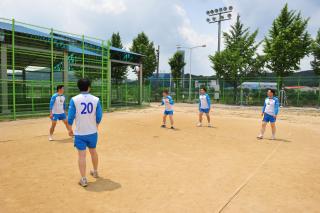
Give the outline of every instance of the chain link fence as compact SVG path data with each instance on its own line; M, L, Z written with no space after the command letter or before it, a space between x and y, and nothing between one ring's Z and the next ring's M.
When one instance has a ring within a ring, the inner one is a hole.
M197 103L201 87L206 87L209 95L214 102L225 104L255 106L261 105L266 97L266 93L267 89L271 88L276 90L276 95L281 102L281 106L310 107L320 107L320 77L287 77L283 78L282 88L279 88L279 79L275 77L262 77L247 78L235 86L228 80L212 78L206 78L178 79L174 80L166 79L152 79L147 82L151 88L151 101L155 101L157 102L161 100L161 94L163 90L167 89L176 102L180 102Z

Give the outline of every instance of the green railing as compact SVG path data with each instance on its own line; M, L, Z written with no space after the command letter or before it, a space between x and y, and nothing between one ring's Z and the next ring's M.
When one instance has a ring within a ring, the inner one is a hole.
M239 84L234 87L231 81L228 80L205 77L191 79L191 91L189 91L189 79L178 79L174 80L166 79L153 79L147 82L151 85L150 101L161 101L161 92L165 89L169 90L176 102L182 102L195 103L198 101L199 93L201 87L206 87L211 99L218 103L238 105L261 105L266 96L266 92L268 88L272 88L276 90L278 96L283 106L310 107L320 107L320 77L287 77L283 79L282 89L279 89L278 82L278 78L274 77L269 77L259 76L261 77L247 78L245 79Z
M112 84L111 73L111 57L110 42L106 40L78 34L64 32L50 28L42 27L17 21L13 19L0 18L1 25L0 32L0 85L0 120L7 119L15 119L21 117L44 115L48 114L48 110L50 98L55 91L57 85L62 84L65 86L65 92L67 97L67 101L74 95L78 93L76 83L79 78L87 77L92 80L92 93L100 98L104 110L108 110L114 107L137 105L140 103L139 94L140 84L136 81L130 82L125 80L118 85ZM125 88L127 88L126 96L121 95Z

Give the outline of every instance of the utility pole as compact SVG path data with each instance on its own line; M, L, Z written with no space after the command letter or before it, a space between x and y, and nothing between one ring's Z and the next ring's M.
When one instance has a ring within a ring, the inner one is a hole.
M181 48L188 49L190 54L189 65L189 92L188 96L189 94L188 100L189 98L189 102L191 102L191 97L192 83L192 79L191 74L192 74L191 72L192 68L191 64L192 58L192 50L198 48L202 48L206 47L206 44L202 44L204 45L200 45L191 47L184 47L180 45L177 45L178 50L179 49Z
M216 23L218 23L218 47L217 52L220 53L221 49L221 22L224 21L231 20L232 16L233 5L228 7L218 8L210 10L209 9L206 13L209 17L206 19L209 24ZM219 90L217 90L218 94L220 94L220 87L219 80L217 77L217 85L219 86Z
M228 7L218 8L213 10L209 10L205 13L210 17L207 18L207 22L210 24L214 23L218 23L218 50L216 51L220 52L221 40L221 22L224 21L231 20L232 16L231 11L232 13L233 7L234 6L230 6Z
M160 59L159 61L160 57L160 45L158 45L158 47L156 51L157 55L157 63L156 78L156 91L155 89L156 93L155 96L156 100L154 101L158 101L158 97L159 91L158 93L159 85L159 63Z

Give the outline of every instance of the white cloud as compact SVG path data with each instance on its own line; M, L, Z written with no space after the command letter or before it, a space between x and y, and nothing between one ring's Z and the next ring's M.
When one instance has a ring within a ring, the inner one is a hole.
M93 12L118 15L126 11L127 9L127 7L125 3L121 0L72 0L73 4L77 5L85 9L90 10Z

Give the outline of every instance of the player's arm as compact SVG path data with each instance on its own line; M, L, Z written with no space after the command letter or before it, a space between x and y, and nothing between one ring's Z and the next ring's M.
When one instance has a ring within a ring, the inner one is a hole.
M68 119L68 127L69 135L72 136L73 134L72 127L76 114L76 110L75 103L74 105L73 99L71 99L69 104Z
M64 98L63 108L66 113L66 107L67 109L66 104L66 97L64 95L65 100Z
M206 98L209 110L210 108L211 110L211 102L210 97L207 93Z
M278 98L275 98L275 102L274 111L275 116L274 117L276 118L279 112L279 102Z
M53 114L52 115L52 110L54 106L55 101L57 96L55 95L54 94L51 98L49 106L50 112L50 118L52 118Z
M264 106L263 106L261 115L262 117L265 111L266 105L266 101L264 101Z
M167 98L169 99L169 101L170 105L174 105L174 99L173 101L172 97Z
M102 119L103 111L101 106L100 101L98 101L96 111L96 121L97 127L99 125Z

